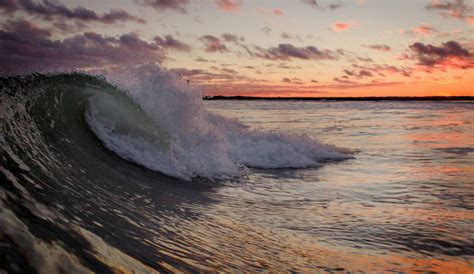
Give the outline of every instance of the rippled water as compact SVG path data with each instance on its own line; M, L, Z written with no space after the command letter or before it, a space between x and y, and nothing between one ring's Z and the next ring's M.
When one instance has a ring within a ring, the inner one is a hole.
M249 235L243 238L258 244L252 248L258 258L264 258L276 266L291 269L329 268L334 267L349 270L395 270L474 271L474 103L445 102L313 102L239 101L209 101L206 106L211 110L229 117L235 117L254 128L300 132L337 145L357 150L355 159L310 169L264 171L255 169L245 182L227 184L217 191L218 202L211 207L222 215L229 216L247 231L257 231L268 237L263 240Z
M105 149L85 124L81 109L66 120L59 116L54 127L48 127L52 118L27 115L21 110L15 115L15 119L3 125L0 196L0 267L11 272L39 270L44 273L92 270L96 272L133 271L137 272L210 270L241 271L351 271L399 272L428 271L466 273L474 271L474 104L457 102L312 102L290 101L206 101L204 106L211 111L240 121L252 128L282 132L306 133L310 136L354 151L354 159L337 162L326 162L317 167L301 169L251 169L245 177L227 180L203 180L185 181L168 177L127 162Z

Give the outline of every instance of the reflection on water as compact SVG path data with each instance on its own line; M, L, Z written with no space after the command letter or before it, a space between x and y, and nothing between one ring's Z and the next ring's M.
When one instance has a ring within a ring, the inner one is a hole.
M39 269L54 270L55 265L48 261L48 256L67 266L76 263L97 272L188 271L192 270L259 271L263 270L313 272L331 271L400 272L427 271L461 273L474 273L474 122L474 103L320 102L277 102L207 101L206 107L214 112L239 119L252 128L303 133L326 142L354 150L356 158L338 163L323 163L318 167L303 169L264 170L254 168L243 178L224 181L197 180L185 182L157 174L126 162L103 148L90 132L78 129L75 136L88 146L74 146L61 131L42 132L42 139L19 132L13 141L7 136L2 142L0 198L0 226L7 236L0 235L0 265L7 261L25 265L24 270ZM14 128L28 132L23 123ZM87 160L93 154L95 161ZM83 267L74 268L82 273Z
M247 102L211 101L207 103L208 108L223 115L238 118L254 128L303 132L333 144L358 150L355 159L335 164L329 164L317 169L270 171L255 170L247 181L228 185L219 189L220 202L211 205L217 216L232 213L232 219L270 233L275 246L283 242L277 238L303 243L292 246L309 255L285 255L288 265L300 270L306 267L333 265L351 270L421 270L467 272L474 269L474 127L474 105L469 103L384 103ZM292 247L277 248L277 254L290 252Z

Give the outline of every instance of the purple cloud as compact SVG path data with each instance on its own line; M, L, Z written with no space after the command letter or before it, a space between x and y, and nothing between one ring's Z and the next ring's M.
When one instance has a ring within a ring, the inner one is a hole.
M295 39L300 42L304 42L303 41L300 35L296 34L292 34L284 32L281 33L281 38L284 39Z
M360 76L358 77L371 77L373 76L371 72L367 70L360 70L358 75Z
M230 42L239 43L244 41L245 40L244 38L240 36L240 37L234 34L233 34L226 33L222 34L222 37L225 41Z
M179 12L186 13L185 7L189 2L189 0L135 0L152 7L156 10L159 11L168 10L174 10Z
M360 78L367 77L371 77L373 76L371 72L369 70L363 69L358 72L356 71L346 69L345 68L343 72L348 76Z
M39 72L57 68L68 69L98 68L102 66L126 64L147 63L151 62L160 63L166 58L166 49L156 42L148 42L143 40L136 34L130 33L115 37L98 34L94 32L87 32L61 40L53 40L48 30L42 29L28 21L8 21L0 32L0 73L8 75L22 73L34 70Z
M356 64L352 64L352 68L359 69L359 73L353 75L357 75L360 77L370 77L376 74L376 75L386 77L386 73L393 74L400 74L406 77L410 77L411 75L411 69L393 66L393 65L382 64L377 64L370 66L364 66Z
M430 44L425 44L418 42L412 44L409 47L413 54L412 58L417 60L419 65L430 67L440 66L444 67L449 66L460 68L474 68L474 63L473 56L467 49L463 48L460 44L455 41L449 41L439 46L434 46Z
M470 55L469 51L465 49L458 43L454 41L450 41L445 43L438 47L430 44L425 44L417 42L411 45L410 48L414 51L419 54L430 55L442 58L445 58L449 56L467 57L471 56Z
M198 39L204 43L205 49L203 49L207 52L227 52L229 51L225 44L224 44L222 40L217 37L210 35L205 35L198 38Z
M333 78L334 81L339 83L342 84L355 84L357 83L346 79L349 77L345 76L340 77L342 78L336 77ZM345 79L340 79L343 78Z
M313 46L301 47L297 47L291 44L280 44L276 47L273 47L268 49L264 49L254 45L255 51L251 53L252 56L270 60L290 60L294 58L296 59L311 60L331 60L336 59L335 55L332 51L328 50L320 50Z
M163 37L157 36L153 39L157 44L164 48L168 48L177 50L182 51L191 51L191 46L186 43L185 43L174 38L170 35L167 35Z
M327 7L331 10L335 10L342 7L342 4L340 3L334 3L332 4L331 4Z
M324 9L334 10L338 9L342 7L342 3L334 3L330 4L326 7L321 6L317 0L301 0L301 2L314 8L316 8L320 10L326 10Z
M374 50L383 51L390 51L391 49L391 47L387 45L381 44L375 44L371 45L363 45L363 46Z
M199 62L215 62L201 57L198 57L194 59L194 61Z
M0 1L0 10L2 10L10 12L15 11L18 7L16 0L4 0Z
M315 0L301 0L303 3L311 6L317 8L321 8L321 7L317 1Z

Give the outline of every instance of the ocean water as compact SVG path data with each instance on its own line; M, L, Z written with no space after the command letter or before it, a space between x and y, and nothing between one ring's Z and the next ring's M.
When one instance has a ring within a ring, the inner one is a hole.
M317 266L326 271L328 265L349 271L429 271L465 273L474 271L474 104L470 102L321 102L283 101L209 101L205 106L212 111L226 116L236 118L252 127L267 130L302 132L320 140L356 150L355 158L335 164L325 164L318 168L266 171L256 170L249 178L244 187L235 185L219 190L231 200L238 200L234 208L241 220L248 220L256 226L282 237L301 244L285 246L285 241L280 242L282 255L291 250L301 252L299 256L285 256L288 270L302 262L301 268L293 269L310 271L311 267ZM241 202L244 197L256 206L245 207Z
M0 268L9 272L128 272L210 271L379 272L441 272L468 273L474 271L474 102L355 102L287 101L202 101L198 93L178 83L165 73L159 72L126 86L113 86L104 79L80 74L38 75L1 79Z

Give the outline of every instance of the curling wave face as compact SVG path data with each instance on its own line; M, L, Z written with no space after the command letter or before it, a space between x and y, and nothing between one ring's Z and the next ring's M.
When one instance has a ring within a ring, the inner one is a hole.
M288 133L262 132L249 129L240 122L210 113L204 109L201 94L198 89L189 87L169 73L155 69L143 68L130 77L135 80L131 83L118 83L124 90L128 90L131 97L145 113L147 117L142 119L137 117L132 118L133 121L152 120L157 130L148 131L138 130L135 134L131 134L126 130L121 133L110 128L110 117L116 113L124 113L119 117L126 117L128 112L119 111L120 107L108 113L101 111L109 108L112 100L90 100L89 124L105 145L123 157L153 170L184 179L195 177L218 178L243 175L248 167L267 168L297 168L314 166L328 160L341 160L349 158L348 151L331 145L323 144L307 136ZM120 119L111 124L121 124L124 119ZM106 123L101 122L104 115ZM152 134L142 134L149 131Z
M314 166L324 161L346 159L350 157L346 150L321 143L304 135L274 132L262 132L249 129L242 123L210 113L204 109L199 90L184 86L170 74L159 70L150 72L138 71L134 82L126 87L117 88L100 78L80 74L26 77L19 82L25 86L35 81L35 86L24 99L28 109L26 115L41 117L48 127L61 131L70 131L69 140L79 135L76 131L92 130L105 146L123 158L150 169L171 176L188 180L194 177L219 178L238 176L245 174L248 167L267 168L296 168ZM89 129L84 129L83 116ZM79 147L84 146L83 142L74 144ZM61 121L66 123L56 124Z

